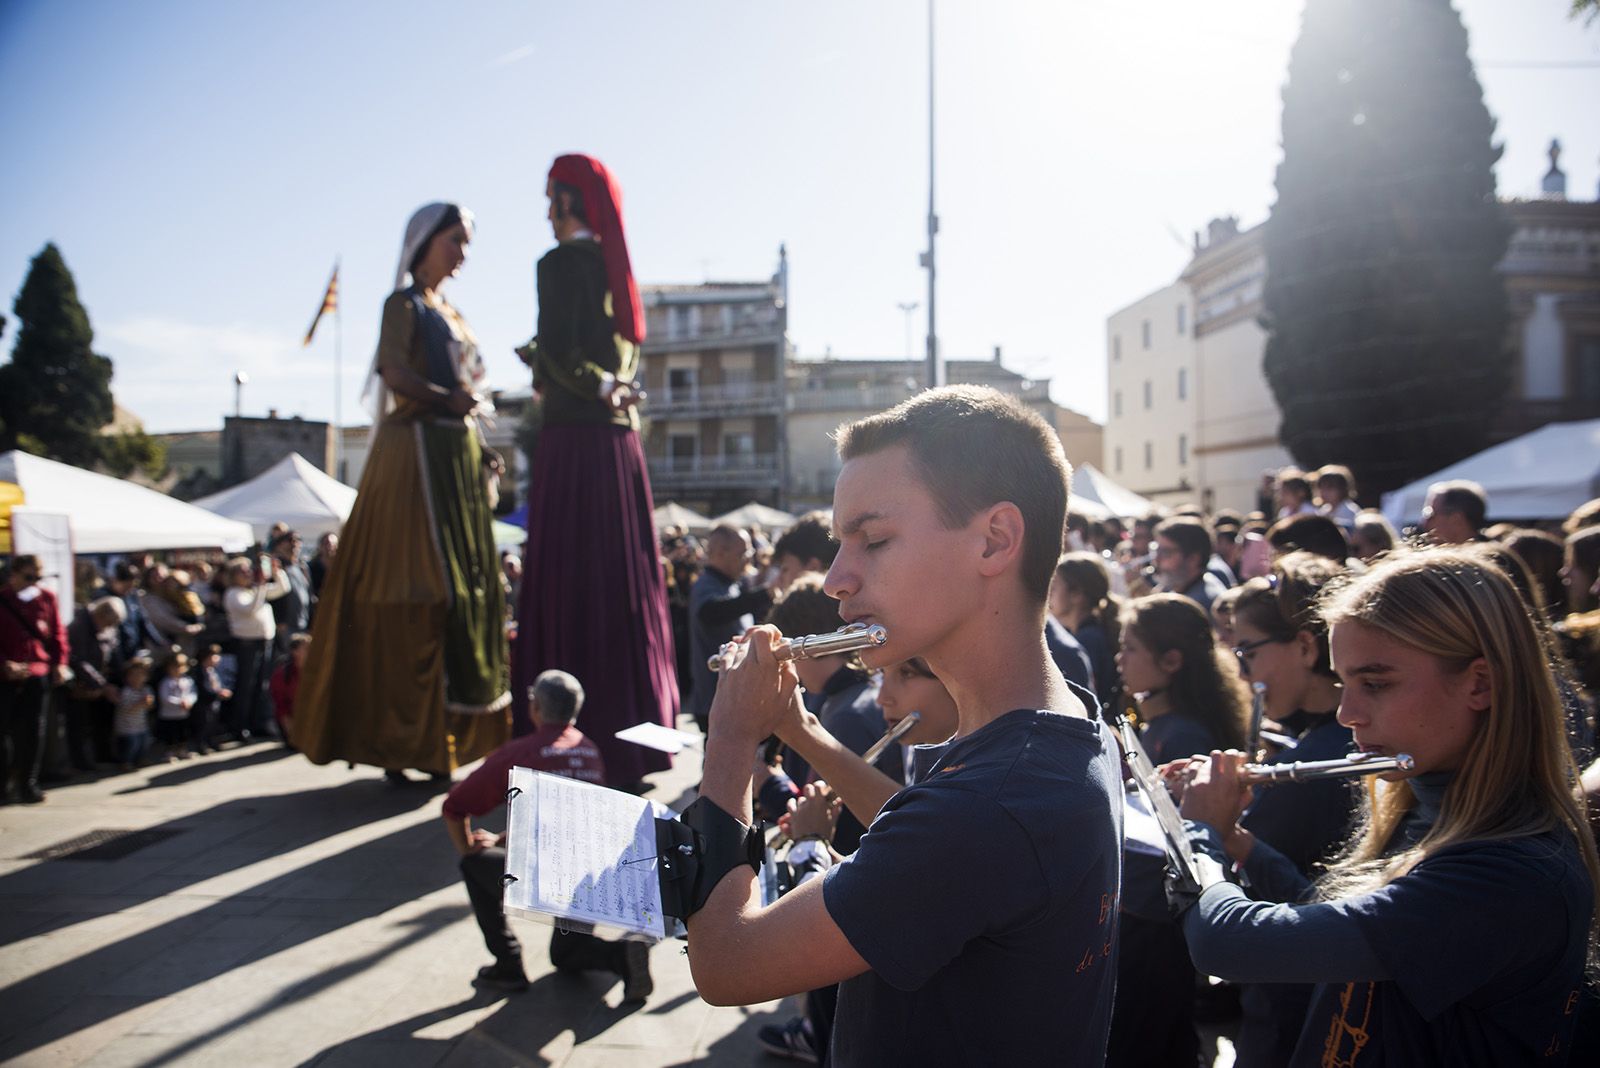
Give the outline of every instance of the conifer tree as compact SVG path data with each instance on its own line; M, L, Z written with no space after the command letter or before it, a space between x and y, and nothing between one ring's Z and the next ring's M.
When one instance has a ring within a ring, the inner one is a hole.
M0 452L20 447L74 465L92 468L103 456L102 428L112 420L111 360L92 351L93 334L87 313L77 297L75 281L54 243L46 245L34 259L13 307L18 322L11 361L0 366Z
M1269 333L1264 368L1282 413L1280 440L1302 465L1342 462L1354 468L1366 500L1481 449L1509 379L1506 293L1496 267L1505 252L1511 228L1496 198L1493 167L1501 153L1467 50L1467 33L1449 0L1308 0L1283 95L1283 160L1277 171L1277 198L1265 236L1267 269L1263 324Z

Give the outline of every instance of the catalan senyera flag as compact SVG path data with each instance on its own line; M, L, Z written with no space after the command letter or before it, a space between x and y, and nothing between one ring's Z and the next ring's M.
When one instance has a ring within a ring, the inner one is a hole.
M338 301L338 281L339 267L336 263L327 285L324 297L303 341L303 348L311 344L315 332L323 316L337 309Z

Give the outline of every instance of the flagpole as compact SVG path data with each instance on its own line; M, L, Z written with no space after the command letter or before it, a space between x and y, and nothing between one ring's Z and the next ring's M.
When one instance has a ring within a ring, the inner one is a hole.
M335 319L335 364L334 407L333 468L332 475L343 482L340 465L342 446L342 304L341 295L336 295L334 311ZM340 260L337 256L334 277L338 277Z

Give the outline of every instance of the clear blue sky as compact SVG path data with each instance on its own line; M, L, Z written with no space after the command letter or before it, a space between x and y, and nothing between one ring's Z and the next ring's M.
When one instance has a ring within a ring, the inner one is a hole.
M449 292L479 333L496 387L525 387L527 374L509 351L533 330L532 264L550 243L542 193L549 160L573 149L601 156L621 178L637 275L647 283L767 277L783 241L791 257L791 331L802 355L901 356L906 342L899 302L926 299L918 263L926 198L925 5L919 0L790 3L704 2L217 3L5 0L0 10L0 284L7 316L31 257L51 239L63 250L97 330L97 349L115 360L117 398L156 430L214 428L232 407L232 371L246 369L245 411L333 415L333 332L324 328L309 351L299 345L336 255L343 261L345 422L363 419L356 402L408 213L430 199L458 199L480 217L470 261ZM1174 278L1187 259L1188 235L1216 214L1260 221L1273 200L1281 87L1301 5L1295 0L1100 0L941 2L939 8L940 328L947 357L984 356L1001 344L1011 367L1054 380L1057 401L1104 418L1104 317ZM1498 171L1502 195L1534 194L1550 137L1560 136L1574 197L1593 198L1600 170L1600 28L1567 20L1568 0L1458 0L1506 153ZM1506 67L1511 62L1590 66Z

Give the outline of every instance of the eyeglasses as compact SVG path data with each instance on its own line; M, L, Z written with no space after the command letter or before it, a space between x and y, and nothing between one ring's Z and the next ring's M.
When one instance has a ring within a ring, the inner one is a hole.
M1253 641L1245 642L1232 647L1231 651L1238 661L1242 673L1248 675L1255 651L1269 644L1284 644L1292 639L1274 638L1269 637Z

